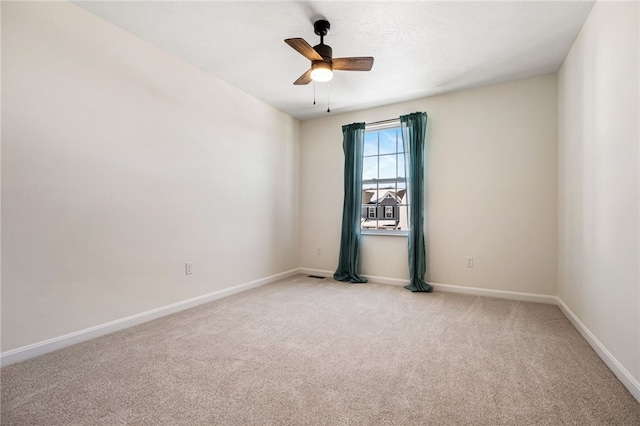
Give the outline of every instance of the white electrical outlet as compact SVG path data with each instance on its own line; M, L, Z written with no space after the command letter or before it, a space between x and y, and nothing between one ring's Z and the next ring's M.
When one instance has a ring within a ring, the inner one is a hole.
M322 249L321 247L317 247L316 253L318 254L316 255L322 255Z
M185 265L185 274L188 275L193 274L193 263L191 262L186 262Z
M474 267L474 257L470 256L468 256L465 258L466 262L466 267Z

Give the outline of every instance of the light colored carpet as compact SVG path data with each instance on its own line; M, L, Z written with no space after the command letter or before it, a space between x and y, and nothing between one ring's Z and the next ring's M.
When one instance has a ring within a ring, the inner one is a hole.
M297 276L1 369L1 425L234 425L238 424L353 425L640 425L640 406L555 306L444 293L416 294L399 287L373 284L355 285Z

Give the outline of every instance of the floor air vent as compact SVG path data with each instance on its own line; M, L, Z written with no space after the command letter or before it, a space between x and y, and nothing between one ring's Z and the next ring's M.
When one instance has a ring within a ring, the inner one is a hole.
M322 276L312 275L308 275L309 278L324 279L326 278Z

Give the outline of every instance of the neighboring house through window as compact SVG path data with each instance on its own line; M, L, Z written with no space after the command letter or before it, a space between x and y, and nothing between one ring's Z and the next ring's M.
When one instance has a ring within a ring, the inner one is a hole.
M404 145L402 139L402 132L399 120L389 120L382 124L366 126L363 155L361 226L362 231L385 231L395 233L408 231L409 227L408 214L408 202L406 186L405 158Z

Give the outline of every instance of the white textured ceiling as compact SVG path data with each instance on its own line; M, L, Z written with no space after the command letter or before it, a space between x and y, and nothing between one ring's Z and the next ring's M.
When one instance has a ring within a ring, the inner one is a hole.
M329 94L332 113L342 112L377 106L483 85L557 72L593 5L593 1L503 1L495 2L413 1L326 1L304 2L282 1L132 1L75 1L77 5L97 15L279 109L301 119L325 115ZM318 44L320 38L314 34L312 22L321 18L330 21L331 29L324 42L332 47L334 57L373 56L375 61L371 72L336 72L331 83L316 83L317 106L312 105L314 85L296 86L292 84L310 65L308 60L284 43L285 38L302 37L312 45Z

